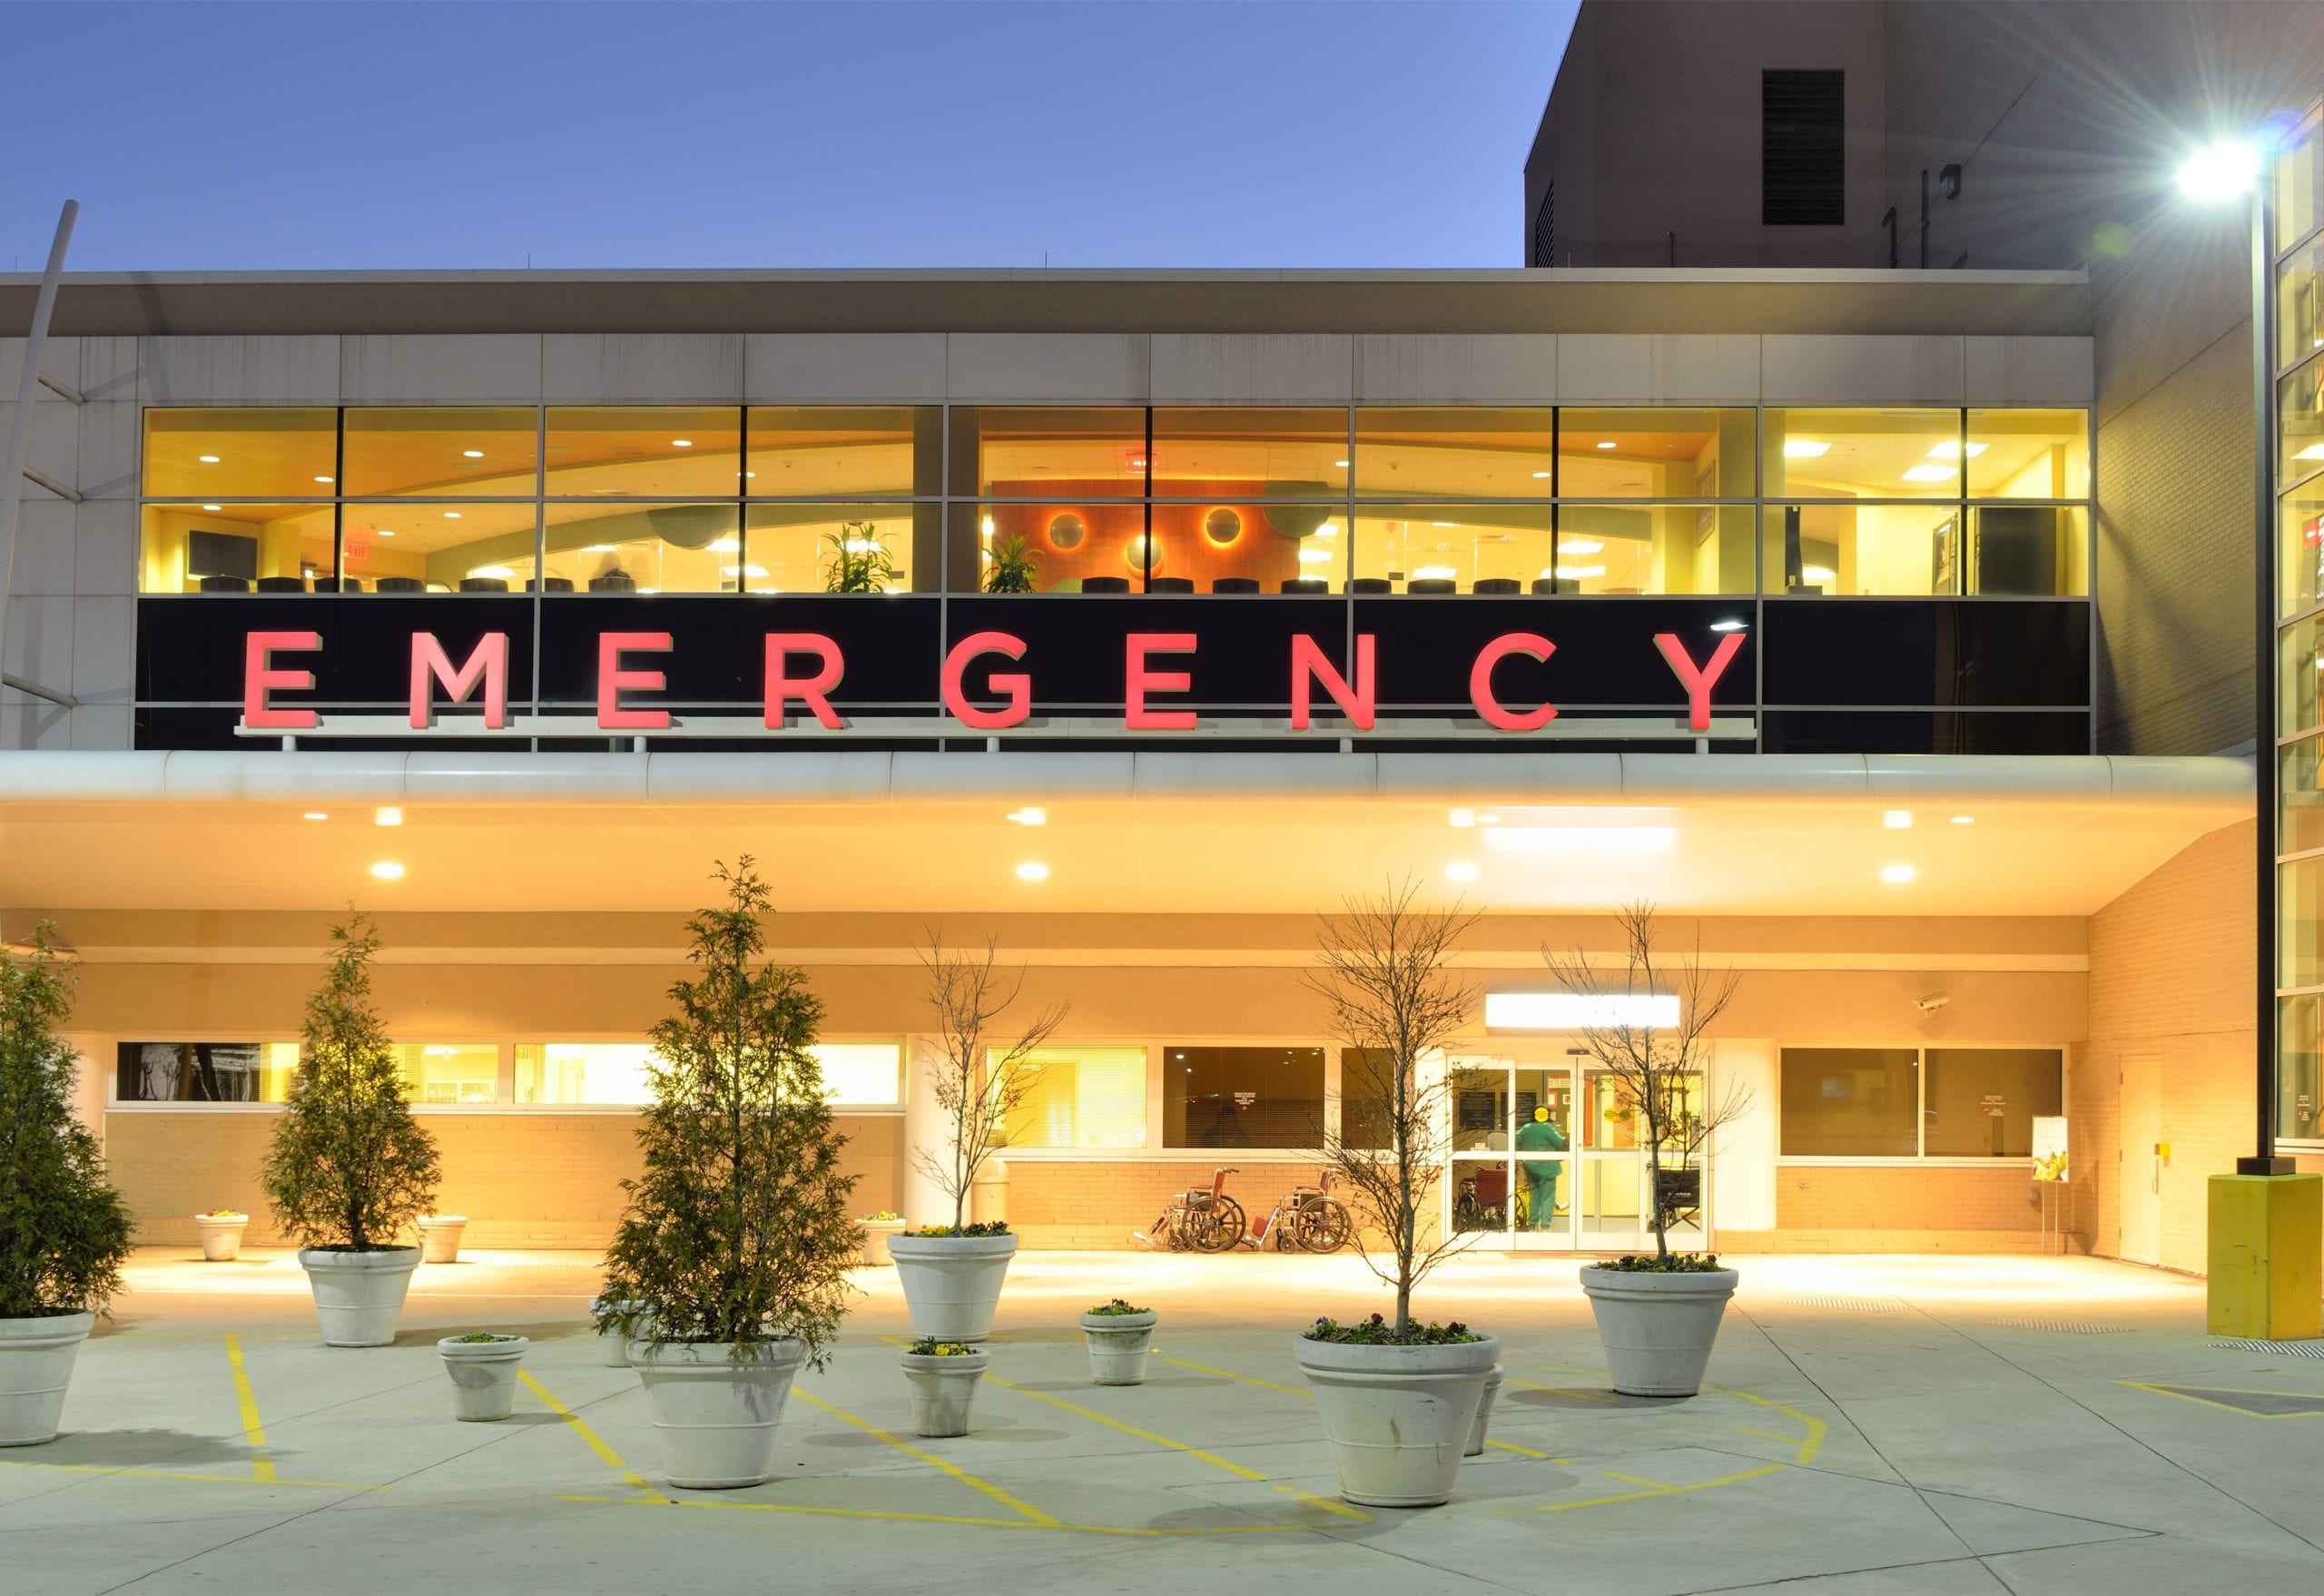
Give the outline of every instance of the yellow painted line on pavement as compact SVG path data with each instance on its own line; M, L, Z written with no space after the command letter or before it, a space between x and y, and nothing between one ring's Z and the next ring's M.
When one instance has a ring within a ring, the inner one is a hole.
M251 1463L253 1480L257 1483L275 1483L276 1464L262 1453L267 1442L241 1346L239 1335L227 1333L224 1339L241 1417L246 1441L254 1449Z
M1569 1502L1551 1503L1523 1511L1544 1513L1558 1512L1589 1507L1658 1498L1709 1490L1784 1471L1791 1465L1784 1463L1774 1463L1691 1485L1668 1486Z
M79 1465L0 1458L0 1466L130 1478L242 1485L268 1485L309 1489L383 1491L390 1488L382 1484L367 1485L356 1483L272 1478L260 1479L248 1475L162 1471L120 1465Z
M664 1497L617 1497L585 1494L560 1494L555 1501L625 1506L673 1505L726 1511L753 1512L1000 1529L1154 1538L1306 1532L1306 1526L1288 1524L1250 1524L1161 1527L1095 1525L1059 1522L1041 1523L1016 1518L987 1518L820 1506L794 1503Z
M928 1464L1006 1506L1033 1524L1045 1528L1059 1528L1059 1521L996 1486L947 1461L915 1446L852 1414L793 1385L793 1393L803 1400L848 1423L908 1455Z
M1575 1387L1547 1384L1522 1379L1505 1374L1503 1379L1505 1384L1571 1396L1581 1401L1610 1404L1615 1400L1610 1393L1586 1391Z
M1825 1421L1779 1403L1745 1391L1732 1390L1724 1393L1798 1421L1806 1427L1806 1436L1797 1438L1777 1435L1770 1438L1795 1443L1799 1449L1791 1463L1799 1466L1807 1466L1814 1462L1828 1434L1828 1425Z
M1208 1451L1112 1418L1078 1404L1013 1384L988 1373L985 1379L1005 1389L1061 1409L1106 1426L1201 1460L1246 1480L1274 1485L1275 1489L1318 1509L1357 1522L1370 1522L1369 1515L1344 1503L1334 1502L1272 1482L1266 1475L1229 1461Z
M1649 1488L1656 1491L1667 1492L1676 1489L1666 1483L1614 1471L1602 1471L1603 1477L1623 1483Z
M1191 1361L1156 1354L1154 1357L1157 1361L1265 1389L1272 1390L1313 1401L1312 1393L1306 1390L1235 1373L1227 1370Z
M2195 1392L2207 1391L2230 1395L2248 1395L2311 1402L2319 1400L2312 1394L2260 1390L2252 1388L2201 1386L2181 1388L2132 1380L2116 1380L2115 1384L2151 1394L2221 1409L2241 1417L2268 1421L2315 1417L2324 1413L2324 1408L2314 1407L2282 1413L2263 1413L2236 1404L2213 1401Z
M625 1460L584 1421L547 1389L529 1370L519 1368L518 1378L554 1413L576 1432L597 1455L622 1476L625 1483L641 1491L652 1490L645 1479L627 1465Z

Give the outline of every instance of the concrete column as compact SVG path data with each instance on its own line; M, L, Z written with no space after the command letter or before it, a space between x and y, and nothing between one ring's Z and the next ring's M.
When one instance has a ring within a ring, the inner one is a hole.
M1715 1133L1709 1200L1714 1248L1724 1233L1772 1231L1777 1227L1777 1125L1779 1093L1777 1045L1770 1039L1720 1040L1714 1043L1711 1101L1722 1102L1738 1089L1749 1092L1750 1101L1743 1114Z
M950 1222L953 1203L941 1188L918 1167L917 1152L925 1148L940 1158L949 1156L953 1144L949 1118L936 1101L936 1063L941 1059L940 1039L928 1035L907 1038L902 1193L904 1217L912 1227Z

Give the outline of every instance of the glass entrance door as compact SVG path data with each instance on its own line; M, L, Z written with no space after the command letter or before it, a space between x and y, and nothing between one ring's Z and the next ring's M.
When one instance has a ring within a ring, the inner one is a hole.
M1446 1219L1453 1229L1480 1234L1481 1243L1525 1249L1571 1250L1575 1245L1575 1181L1571 1152L1576 1097L1574 1071L1563 1063L1546 1066L1512 1058L1464 1057L1450 1060L1448 1080L1452 1152L1446 1177Z
M1614 1071L1587 1067L1581 1071L1583 1104L1581 1145L1577 1150L1580 1247L1592 1251L1632 1251L1652 1247L1650 1168L1647 1156L1645 1118L1627 1081ZM1674 1249L1698 1250L1703 1246L1704 1171L1689 1167L1684 1152L1689 1128L1682 1123L1665 1128L1661 1187L1666 1237ZM1700 1076L1693 1076L1671 1108L1683 1119L1698 1111L1702 1089Z

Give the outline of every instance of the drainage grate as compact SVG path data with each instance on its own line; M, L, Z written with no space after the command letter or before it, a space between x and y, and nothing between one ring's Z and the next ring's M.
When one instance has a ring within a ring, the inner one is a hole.
M2324 1360L2324 1340L2284 1341L2249 1339L2225 1339L2208 1342L2211 1347L2248 1352L2259 1352L2305 1358Z
M2075 1321L2036 1318L1988 1321L1993 1326L2042 1331L2066 1335L2094 1335L2131 1333L2132 1326L2103 1325Z
M1875 1299L1856 1299L1832 1297L1795 1297L1781 1300L1790 1305L1866 1313L1893 1313L1905 1311L1907 1305L1896 1302Z

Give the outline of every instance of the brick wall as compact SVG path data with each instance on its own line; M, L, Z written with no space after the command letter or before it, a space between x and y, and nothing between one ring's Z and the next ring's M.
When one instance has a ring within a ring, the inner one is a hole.
M1147 1231L1176 1192L1208 1186L1213 1166L1194 1162L1037 1161L1020 1158L1009 1163L1009 1217L1030 1247L1114 1248L1128 1245L1131 1231ZM1253 1221L1264 1217L1292 1186L1315 1184L1319 1165L1312 1162L1241 1163L1226 1186Z
M2014 1163L1993 1168L1937 1166L1925 1167L1783 1166L1777 1170L1777 1230L1767 1236L1736 1237L1752 1251L2031 1251L2041 1246L2042 1213L2024 1167ZM1721 1236L1724 1250L1736 1250Z

